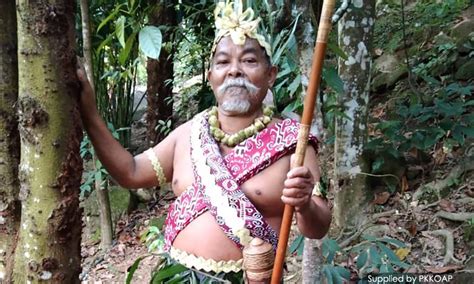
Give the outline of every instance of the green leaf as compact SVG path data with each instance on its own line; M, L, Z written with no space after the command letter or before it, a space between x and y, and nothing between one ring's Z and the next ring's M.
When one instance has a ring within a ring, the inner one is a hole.
M292 72L291 68L286 68L284 69L279 72L278 71L277 79L281 78L291 73Z
M283 113L297 112L296 111L297 109L302 106L302 103L298 100L296 100L286 106L282 112Z
M122 3L122 4L117 5L113 11L112 12L112 13L107 16L99 25L97 29L97 31L98 33L103 26L104 26L111 20L115 17L120 10L120 8L126 3Z
M322 74L324 79L329 87L330 87L339 94L343 94L344 92L344 83L338 74L337 70L333 67L328 67L330 68L324 68Z
M138 267L139 263L145 258L149 256L147 254L146 256L140 257L128 268L127 273L126 284L130 284L132 279L135 272Z
M290 254L292 254L298 251L304 247L304 237L301 235L299 235L292 243L289 249Z
M343 284L343 283L340 276L336 270L332 269L331 271L333 279L333 283L338 284Z
M284 84L286 84L289 79L290 78L285 78L284 80L277 85L276 85L274 89L275 89L276 93L277 92L281 89Z
M296 78L294 80L289 86L288 89L290 98L291 97L293 96L293 95L297 90L300 87L301 83L301 76L299 73Z
M377 124L376 127L377 129L384 130L391 128L395 128L396 129L400 127L401 125L401 121L395 120L389 120L387 121L383 121Z
M139 35L139 47L142 52L148 57L154 59L158 59L161 51L162 40L162 36L161 32L159 28L154 26L146 26L140 30Z
M472 127L461 126L461 131L467 136L465 137L472 138L474 137L474 128Z
M333 43L329 42L328 44L327 42L327 47L338 56L345 60L349 59L348 58L347 54L337 45Z
M322 270L324 276L326 276L326 283L329 284L334 284L333 277L331 270L332 267L329 265L324 265L323 269Z
M408 268L411 267L407 264L402 262L394 252L390 249L381 243L377 243L378 246L381 250L387 257L390 261L392 263L403 268Z
M96 171L95 174L95 181L102 181L102 172L100 171Z
M347 269L343 267L339 266L335 266L334 269L335 270L336 270L341 277L342 278L345 280L349 280L350 278L350 271Z
M361 252L357 258L356 264L358 269L360 269L366 264L368 257L368 255L367 250L365 250Z
M167 281L167 284L173 284L186 283L186 281L182 281L189 275L187 274L183 275L180 275L182 276L173 279L169 281ZM197 281L196 276L195 277L194 273L190 273L193 281ZM200 283L198 282L190 282L193 283Z
M377 157L373 163L372 164L372 172L375 173L381 168L385 161L383 156L377 156Z
M454 125L454 122L452 120L448 119L443 119L443 120L439 122L439 126L444 130L447 131L452 129Z
M99 159L96 159L95 165L96 167L96 169L98 169L102 168L102 164Z
M278 50L274 51L274 53L272 57L272 62L275 66L278 63L283 52L288 49L288 46L292 38L294 38L294 34L298 21L299 18L301 14L300 12L296 17L294 21L294 24L285 43L278 48Z
M460 125L456 125L453 130L452 132L452 136L459 144L464 145L465 139L462 129Z
M122 47L125 47L125 23L126 19L125 16L122 15L116 20L115 25L115 33L118 39L118 40Z
M437 80L433 77L429 76L421 76L423 79L424 80L428 83L435 86L440 86L441 84L441 82Z
M125 47L120 53L119 57L119 61L121 65L125 65L126 62L129 57L130 52L135 42L136 34L135 32L129 36L125 45Z
M133 10L133 9L135 5L135 0L129 0L128 3L129 10Z
M385 263L381 265L380 268L380 273L388 273L390 272L388 267L389 265Z
M153 281L153 283L161 283L164 279L168 278L185 271L189 269L188 268L180 264L176 264L171 266L170 266L158 271L154 276Z
M96 50L96 52L99 52L112 41L114 34L109 34L106 39L101 42L99 46Z
M381 241L392 244L398 247L402 248L406 247L406 244L401 241L397 240L398 239L388 238L381 238L380 241Z
M326 258L328 263L332 263L333 260L336 253L336 252L340 251L340 248L338 244L335 240L327 238L323 240L322 248L323 254Z
M369 249L370 262L374 264L381 264L381 257L375 246L371 246Z
M377 238L373 236L369 235L363 235L362 237L366 240L370 242L374 242L377 241Z
M430 129L426 135L424 139L424 149L428 149L429 148L438 142L438 140L444 136L445 134L443 130L438 128L439 129Z

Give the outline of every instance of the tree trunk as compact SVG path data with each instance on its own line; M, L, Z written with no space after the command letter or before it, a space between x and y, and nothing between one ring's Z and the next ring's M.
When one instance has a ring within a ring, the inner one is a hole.
M11 276L14 250L16 243L16 238L20 216L20 205L17 198L19 189L18 174L19 155L20 145L16 113L16 104L18 96L17 44L15 0L4 0L0 2L0 21L2 28L0 31L0 284L4 281L7 283L11 282Z
M108 184L106 181L104 187L97 183L100 182L96 180L96 194L97 194L99 210L100 220L101 241L100 245L101 249L105 250L111 247L113 239L113 230L111 210L110 203L108 188Z
M339 22L339 33L338 38L340 47L348 56L347 60L339 59L339 74L344 83L344 95L340 97L340 105L344 107L345 113L349 118L338 117L336 123L335 162L335 185L336 189L334 213L334 220L339 229L350 226L357 226L364 216L364 211L368 205L369 196L367 180L367 175L362 174L368 172L368 164L363 155L363 151L367 141L367 123L370 77L372 62L370 54L374 20L375 0L353 1L347 12Z
M93 70L92 53L92 48L90 28L89 9L88 0L80 0L81 15L82 23L83 50L84 62L84 66L88 79L93 90L95 90L94 74Z
M150 148L165 138L165 134L156 130L159 120L165 121L172 120L173 109L172 96L173 64L173 50L166 50L166 48L162 48L160 53L159 60L148 58L147 65L147 112L146 116L147 120L147 137L148 145ZM174 8L173 1L162 1L150 0L151 4L156 3L154 8L150 14L150 24L157 26L163 25L170 26L176 26L177 20L176 12ZM162 30L163 42L169 42L171 38L171 30L165 31Z
M316 33L313 23L314 17L311 1L301 0L296 0L296 11L301 14L295 35L296 37L299 65L301 71L303 90L302 96L306 96L306 90L308 86L311 72L313 54L315 45ZM321 274L322 266L322 260L321 241L312 239L304 238L303 265L303 283L318 283ZM322 115L317 104L314 113L312 126L312 130L318 130L318 136L321 137L323 129L322 126Z
M111 210L107 187L107 182L105 188L101 186L103 182L102 175L96 175L94 184L98 202L100 218L101 242L101 248L104 249L111 247L113 238L113 229L111 215ZM84 65L87 76L93 90L95 90L94 79L91 44L90 23L88 7L89 7L87 0L80 0L82 25L83 45ZM93 170L96 172L100 170L97 166L97 158L94 150L93 165Z
M21 227L15 258L13 277L15 283L37 283L45 281L53 283L79 283L80 264L81 210L79 206L79 192L82 170L82 163L79 153L79 148L82 137L78 107L79 87L75 72L76 59L74 49L74 16L75 0L47 0L41 1L17 0L18 48L19 74L19 126L21 142L21 159L19 168L20 196L22 203Z

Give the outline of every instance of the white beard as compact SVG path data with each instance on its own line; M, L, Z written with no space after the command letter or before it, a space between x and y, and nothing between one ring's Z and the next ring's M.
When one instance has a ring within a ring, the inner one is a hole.
M250 108L250 104L249 100L248 100L232 98L231 99L225 100L222 104L221 106L224 111L231 112L239 114L243 114L247 112Z
M218 88L217 93L218 97L229 96L222 102L221 106L224 111L231 112L239 114L243 114L249 111L251 105L250 100L251 97L256 95L259 89L254 85L247 80L242 78L237 78L235 79L228 79ZM241 92L247 92L247 96L245 97L242 96Z

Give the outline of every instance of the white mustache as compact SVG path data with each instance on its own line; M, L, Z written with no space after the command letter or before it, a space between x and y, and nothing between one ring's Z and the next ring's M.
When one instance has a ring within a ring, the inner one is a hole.
M242 78L228 78L230 79L226 79L222 85L218 87L217 91L218 95L221 95L226 92L229 88L234 87L238 87L245 88L250 94L254 95L258 92L259 88L252 83L246 79Z

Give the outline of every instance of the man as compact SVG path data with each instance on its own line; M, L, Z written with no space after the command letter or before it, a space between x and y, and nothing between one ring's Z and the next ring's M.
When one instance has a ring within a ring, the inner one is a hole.
M171 207L165 225L165 246L172 259L188 267L212 273L240 273L242 262L242 247L248 243L250 237L258 237L276 247L284 204L295 206L298 227L302 234L310 238L321 238L326 234L330 221L330 212L324 199L312 193L319 178L319 172L315 149L308 146L304 166L290 169L290 156L295 147L298 125L294 120L273 118L271 109L263 107L262 102L275 81L278 70L269 61L270 49L264 37L257 33L258 20L252 22L253 12L249 9L242 13L241 9L234 10L231 3L217 5L216 16L217 37L214 45L208 79L217 100L217 106L198 115L192 120L180 126L156 146L134 157L123 148L111 135L96 109L94 96L83 70L77 71L83 88L80 104L83 123L99 158L110 174L120 185L129 188L152 187L169 182L177 198Z

